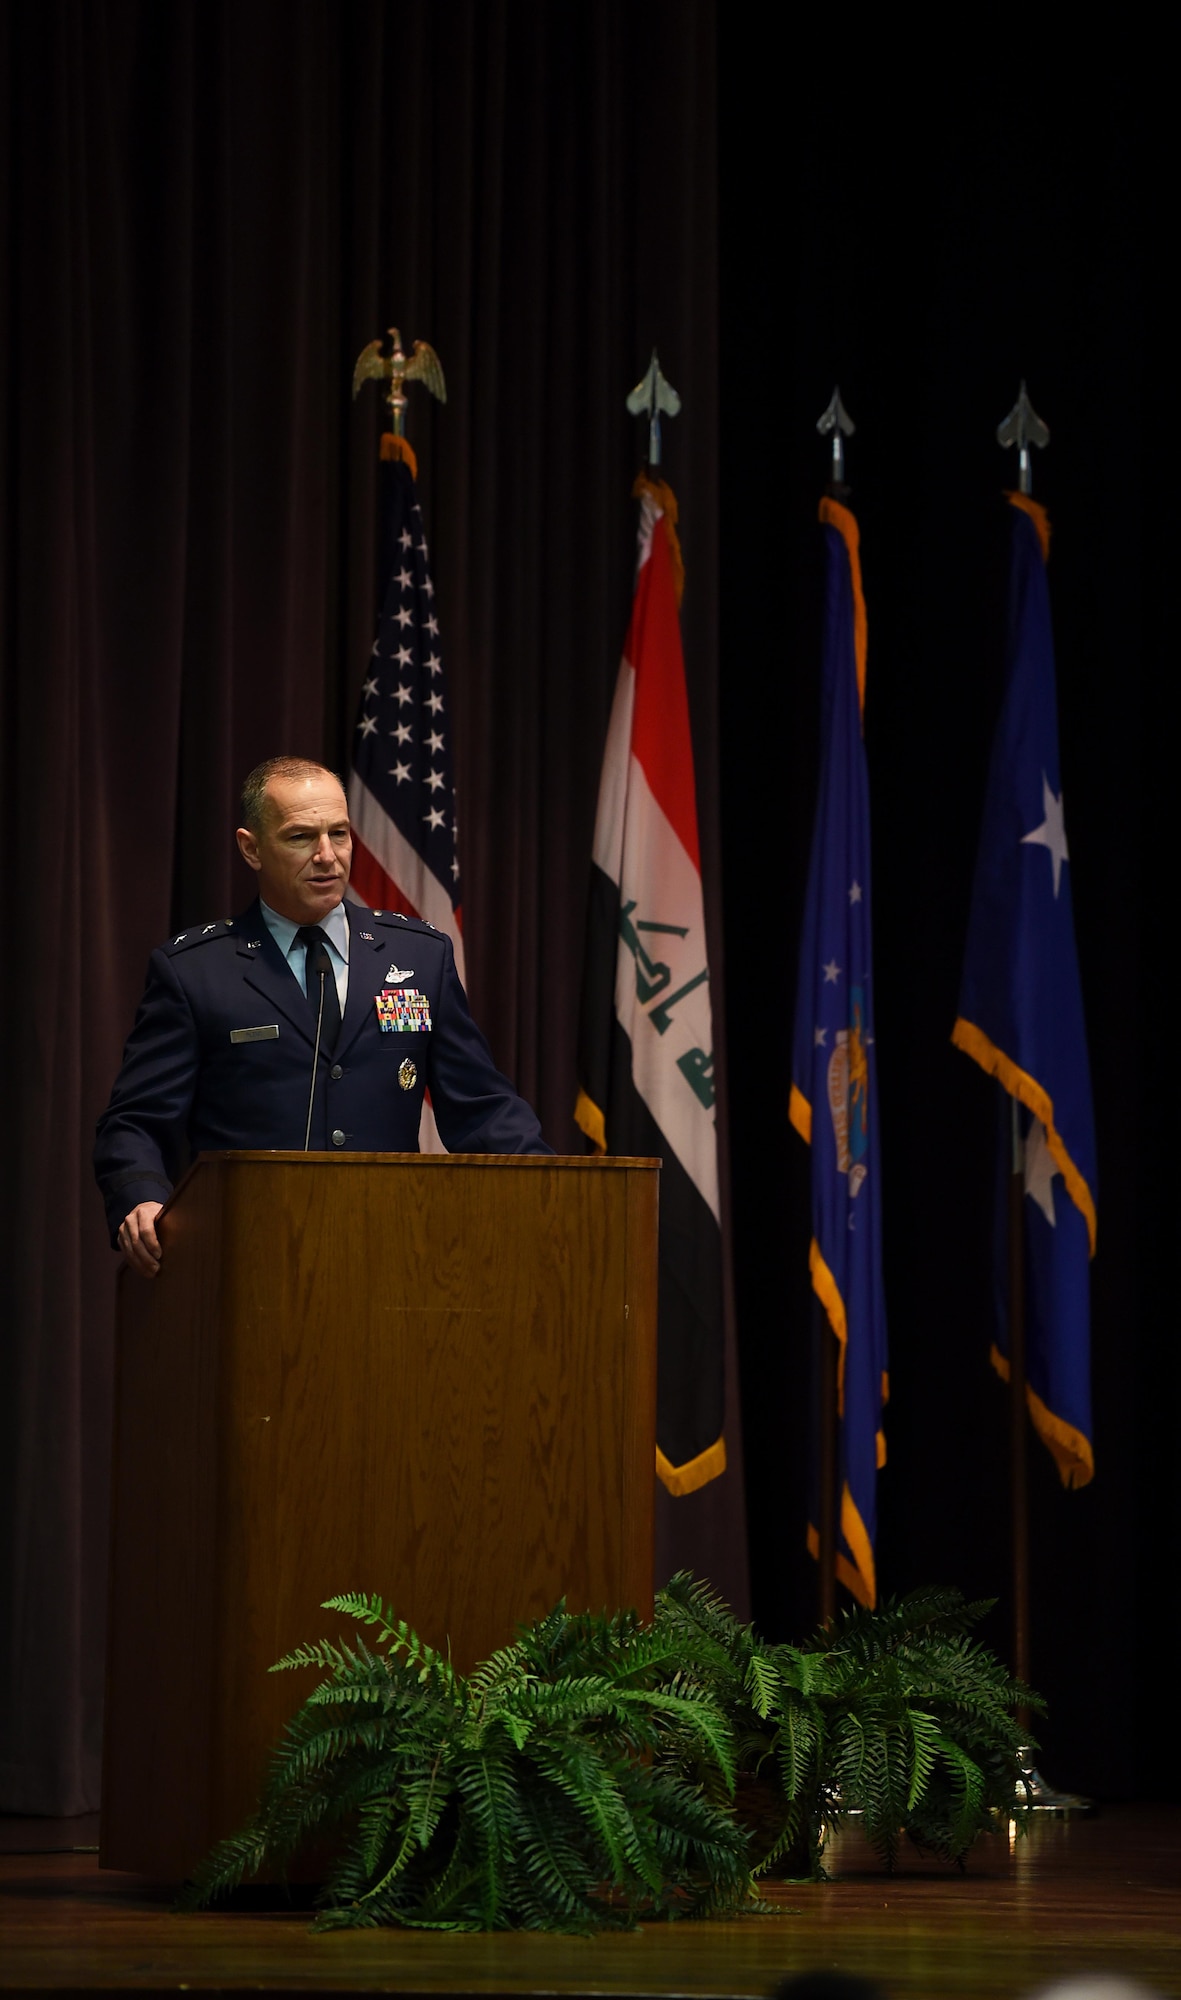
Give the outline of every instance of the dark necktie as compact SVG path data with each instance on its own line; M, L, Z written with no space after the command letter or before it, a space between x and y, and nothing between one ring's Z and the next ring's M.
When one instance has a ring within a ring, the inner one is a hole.
M335 1048L341 1024L340 1008L335 976L326 937L320 926L300 926L295 941L306 946L306 963L305 983L307 998L314 1017L320 1013L320 971L324 968L323 989L323 1011L320 1047L330 1055Z

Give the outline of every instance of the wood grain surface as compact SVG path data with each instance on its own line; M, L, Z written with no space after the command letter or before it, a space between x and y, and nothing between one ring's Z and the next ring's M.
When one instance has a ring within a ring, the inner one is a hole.
M268 1750L313 1679L266 1670L299 1642L347 1629L319 1604L341 1590L379 1590L422 1635L465 1670L564 1595L573 1609L651 1608L656 1316L656 1163L590 1159L238 1154L206 1157L179 1187L162 1225L163 1270L151 1284L125 1278L120 1289L114 1531L102 1850L104 1863L180 1879L213 1840L242 1822L255 1804Z
M180 1917L170 1914L166 1892L131 1876L99 1871L93 1855L0 1855L0 1992L165 1994L186 1986L195 1992L617 1995L752 1996L769 1994L786 1975L822 1968L857 1973L876 1982L884 1999L991 2000L1034 1993L1043 1984L1071 1973L1120 1972L1167 1996L1181 1995L1181 1810L1122 1806L1082 1820L1043 1822L1011 1852L1004 1836L978 1843L964 1876L941 1864L911 1861L889 1878L855 1839L845 1839L829 1857L834 1879L819 1885L778 1885L768 1890L775 1914L722 1923L665 1924L591 1941L523 1934L441 1936L391 1931L310 1936L306 1914L239 1911Z

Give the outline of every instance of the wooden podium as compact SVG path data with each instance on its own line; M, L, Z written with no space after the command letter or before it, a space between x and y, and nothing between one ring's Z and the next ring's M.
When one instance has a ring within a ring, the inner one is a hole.
M266 1670L300 1641L355 1630L319 1603L343 1589L374 1591L465 1670L565 1594L572 1609L651 1608L655 1391L657 1162L647 1160L527 1157L240 1153L202 1156L178 1187L162 1219L163 1267L154 1282L120 1276L109 1642L100 1863L176 1881L255 1807L269 1749L316 1676Z

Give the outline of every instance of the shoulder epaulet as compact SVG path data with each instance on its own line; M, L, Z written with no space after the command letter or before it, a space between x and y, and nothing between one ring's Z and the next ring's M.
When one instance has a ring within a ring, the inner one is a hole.
M187 928L166 940L161 948L167 956L171 956L216 937L223 937L233 932L235 920L227 919Z
M409 930L439 936L443 935L438 928L425 919L405 915L404 913L381 910L366 913L387 928Z

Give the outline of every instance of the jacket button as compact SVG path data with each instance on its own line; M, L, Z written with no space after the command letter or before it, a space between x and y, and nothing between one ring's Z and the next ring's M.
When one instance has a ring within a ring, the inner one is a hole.
M338 1128L332 1132L332 1141L335 1146L340 1147L344 1146L346 1139L346 1135L344 1131Z
M330 1076L331 1080L339 1080L343 1074L342 1066L338 1064L334 1064L330 1071Z

